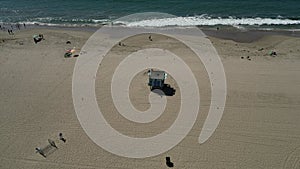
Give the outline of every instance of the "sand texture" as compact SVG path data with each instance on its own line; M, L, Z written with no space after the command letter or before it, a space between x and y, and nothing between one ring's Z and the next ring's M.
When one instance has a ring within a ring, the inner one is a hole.
M160 155L143 159L135 159L120 157L110 153L95 144L87 135L82 128L76 116L72 98L72 78L76 57L64 58L65 49L76 47L77 54L93 32L87 31L63 29L39 29L35 28L16 32L14 36L10 36L5 32L0 32L0 144L0 168L6 169L10 168L39 169L54 168L67 169L112 168L124 169L141 168L168 168L165 163L165 157L170 156L175 168L181 169L212 168L236 168L259 169L300 168L300 38L295 37L273 34L254 39L249 37L250 41L238 42L212 37L208 37L219 53L224 67L227 81L227 98L223 116L219 125L215 132L209 140L203 144L198 144L198 138L209 109L211 92L208 75L202 62L181 43L169 37L156 34L152 35L153 41L149 42L147 33L123 40L124 46L115 45L111 51L105 56L99 68L95 81L97 100L104 116L113 128L126 135L134 137L149 137L160 133L168 128L176 118L180 105L180 89L171 75L166 82L176 90L175 95L167 97L168 104L163 115L153 122L144 124L134 123L126 119L120 115L113 104L110 89L111 80L114 69L123 58L135 51L150 48L161 48L171 51L182 58L190 68L196 77L201 97L200 110L194 126L185 139L169 151ZM144 111L149 108L148 96L150 92L147 82L147 69L134 76L129 89L129 96L136 109ZM58 147L45 158L34 151L36 147L46 147L48 143L47 139L53 139ZM33 44L32 35L43 33L45 39L37 44ZM63 143L58 136L59 131L63 133L67 141ZM272 50L277 51L277 56L273 57L268 54ZM65 44L68 39L72 44Z

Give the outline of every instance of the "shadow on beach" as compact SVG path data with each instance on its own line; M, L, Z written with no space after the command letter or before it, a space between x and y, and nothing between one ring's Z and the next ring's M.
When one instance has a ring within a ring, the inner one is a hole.
M162 91L163 91L164 95L167 96L171 96L175 95L176 90L173 88L168 84L164 84L163 88L159 89ZM162 93L158 92L156 91L158 90L152 89L151 91L160 95Z

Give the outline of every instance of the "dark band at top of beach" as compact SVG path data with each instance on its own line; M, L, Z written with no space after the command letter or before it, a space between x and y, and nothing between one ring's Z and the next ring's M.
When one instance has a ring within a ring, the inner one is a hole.
M97 1L52 1L40 3L41 2L36 0L30 1L20 1L14 0L10 1L0 1L0 24L20 23L54 26L99 26L107 24L119 24L129 26L148 26L152 27L171 26L222 26L249 27L253 29L270 29L274 28L293 29L300 29L300 17L299 15L300 3L294 0L279 1L275 0L271 0L266 2L257 0L248 1L222 0L207 1L201 0L191 0L185 1L175 0L157 1L153 2L145 0L135 1L107 1L103 0ZM171 14L177 17L171 17L167 15L161 14L154 15L153 18L137 18L134 20L120 21L115 19L138 12L158 12Z

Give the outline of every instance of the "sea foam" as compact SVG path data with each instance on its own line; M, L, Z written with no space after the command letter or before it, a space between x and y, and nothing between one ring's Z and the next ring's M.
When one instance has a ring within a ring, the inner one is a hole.
M155 27L176 26L207 26L224 25L228 26L243 25L259 25L257 26L264 25L295 25L300 24L300 20L282 19L278 18L272 19L274 18L235 18L231 17L227 18L216 18L204 17L192 16L190 17L180 17L168 18L152 19L144 20L129 22L123 21L125 22L119 21L115 23L119 24L123 24L127 26L134 27Z

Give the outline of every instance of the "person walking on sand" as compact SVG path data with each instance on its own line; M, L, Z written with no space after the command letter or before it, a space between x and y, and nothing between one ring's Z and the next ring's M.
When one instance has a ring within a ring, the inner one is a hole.
M35 147L36 153L38 153L44 157L46 158L46 156L41 149L42 148L37 147L36 149Z
M18 23L17 22L16 27L19 31L20 29L20 24Z
M13 31L10 29L8 29L8 34L10 35L14 35Z
M59 139L63 141L65 144L66 140L65 138L64 138L62 133L59 133Z

